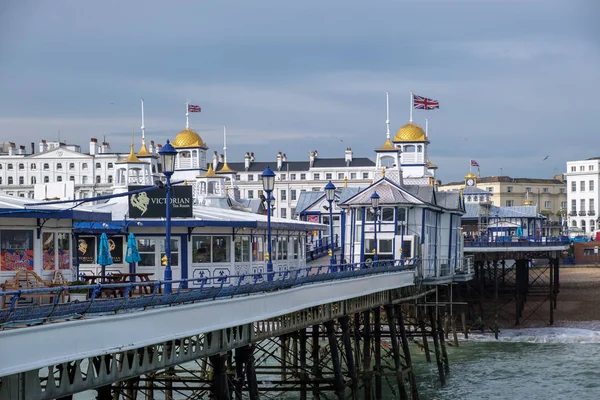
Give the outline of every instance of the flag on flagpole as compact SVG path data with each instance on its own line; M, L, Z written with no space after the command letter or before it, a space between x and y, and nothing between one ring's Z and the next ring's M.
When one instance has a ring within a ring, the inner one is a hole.
M479 163L475 160L470 160L470 164L473 168L473 166L478 167L479 167Z
M426 110L439 109L439 102L436 100L420 96L413 94L413 105L414 109L421 109Z
M194 105L188 104L188 112L201 112L201 107L198 105Z

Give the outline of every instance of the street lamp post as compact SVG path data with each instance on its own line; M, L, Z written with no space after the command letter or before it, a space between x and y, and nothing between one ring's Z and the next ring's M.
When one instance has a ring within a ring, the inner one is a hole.
M330 234L330 269L332 272L336 272L335 269L334 246L333 228L332 209L332 204L335 198L335 192L336 188L334 184L330 180L325 187L325 191L326 199L329 204L329 212Z
M380 197L375 190L372 195L370 197L374 215L374 243L373 247L374 253L374 266L376 266L377 261L378 261L377 250L377 217Z
M171 211L172 207L171 200L171 177L174 171L177 152L177 150L171 145L169 139L159 152L162 163L162 171L166 179L165 189L166 195L166 238L165 249L166 263L164 273L164 290L165 294L170 294L172 291L171 248Z
M267 280L272 282L273 278L273 264L271 259L272 251L271 228L271 209L272 193L274 189L275 175L268 165L267 168L263 171L262 176L263 189L266 193L267 211L267 241L268 241L266 258L267 260Z

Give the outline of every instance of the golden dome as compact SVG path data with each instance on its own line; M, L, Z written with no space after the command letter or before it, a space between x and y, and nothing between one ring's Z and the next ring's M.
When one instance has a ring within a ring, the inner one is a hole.
M472 172L468 172L470 173L466 175L465 178L466 179L472 178L476 178L476 174L475 176Z
M524 205L528 206L532 205L532 201L530 200L525 200Z
M134 147L132 143L130 153L126 159L116 163L141 163L144 161L139 160L134 152Z
M145 142L142 142L142 146L138 153L136 155L139 157L145 157L152 156L152 155L147 149Z
M426 162L426 164L429 170L430 169L438 169L438 168L435 164L431 163L429 159L427 157Z
M418 125L413 123L414 122L410 122L398 130L394 138L393 142L429 142L424 130Z
M198 147L207 148L201 137L194 131L187 127L179 133L171 143L173 147L177 148L192 147Z
M219 173L236 173L236 171L232 170L228 165L226 161L221 168L221 169L216 172Z
M208 165L210 166L209 167L207 171L203 177L210 178L218 177L218 175L213 171L212 163Z
M388 151L398 151L398 150L391 142L389 138L387 138L385 144L380 148L379 148L375 150Z

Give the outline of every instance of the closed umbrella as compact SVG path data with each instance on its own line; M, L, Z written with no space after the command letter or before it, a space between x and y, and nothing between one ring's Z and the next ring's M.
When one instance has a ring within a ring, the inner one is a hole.
M523 231L521 226L519 226L518 228L517 226L516 232L516 236L521 237L523 236Z
M112 265L113 261L110 253L108 239L106 233L102 233L99 244L97 260L97 263L102 266L102 282L104 282L105 270L106 265Z
M129 233L128 237L126 253L125 261L133 265L133 269L129 272L134 273L135 271L135 263L139 262L141 259L138 249L137 245L137 241L133 233Z

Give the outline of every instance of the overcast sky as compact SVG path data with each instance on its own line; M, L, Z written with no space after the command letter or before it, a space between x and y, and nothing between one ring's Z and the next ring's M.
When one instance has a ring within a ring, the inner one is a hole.
M352 147L356 156L375 157L372 150L385 142L385 91L390 91L392 134L409 119L409 91L439 100L441 109L430 111L415 110L414 121L424 126L426 116L430 122L430 160L439 166L438 175L444 182L463 179L472 158L480 163L482 176L505 174L515 177L550 177L565 170L565 161L600 156L597 97L600 92L600 1L569 0L387 1L330 0L142 1L39 1L7 0L0 2L0 140L28 146L32 141L61 139L86 146L90 137L107 138L115 151L127 151L133 126L140 144L140 98L145 98L147 138L162 143L185 127L185 100L201 105L202 113L190 115L191 123L212 150L222 151L222 124L228 127L228 159L241 161L245 151L254 151L258 160L275 160L276 151L286 152L290 160L308 159L308 151L317 149L320 157L343 157L345 147Z

